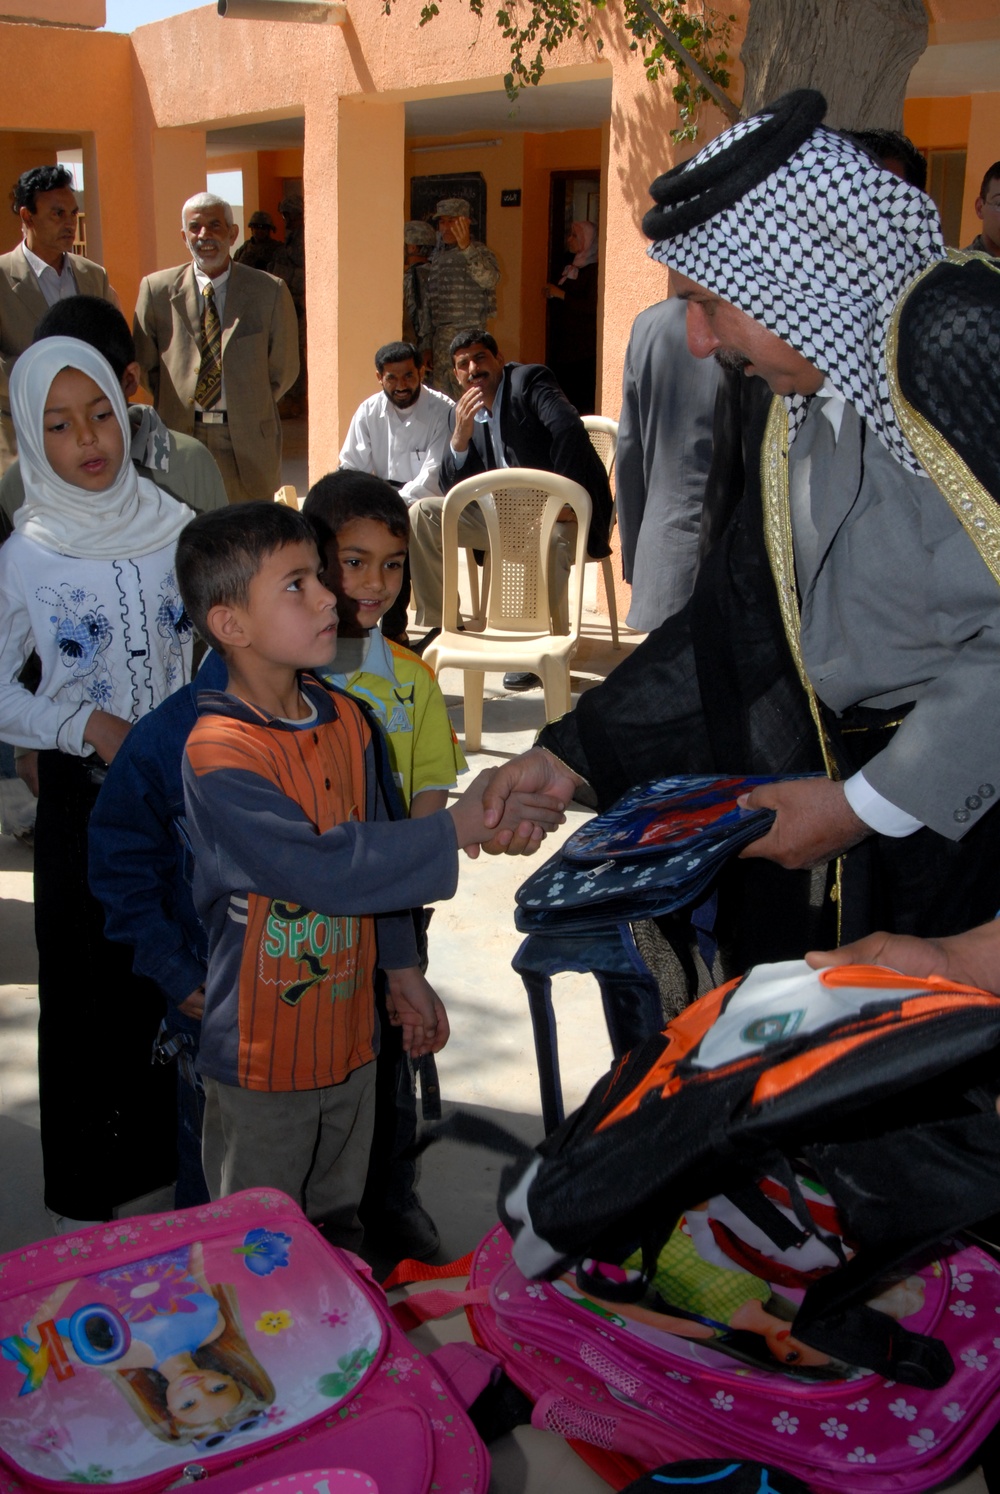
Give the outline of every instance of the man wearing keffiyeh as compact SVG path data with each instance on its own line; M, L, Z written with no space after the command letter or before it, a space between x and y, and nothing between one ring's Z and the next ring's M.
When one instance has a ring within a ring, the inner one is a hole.
M820 931L800 879L775 871L843 860L838 881L840 933L845 940L876 927L945 935L991 915L1000 903L1000 522L1000 464L994 433L1000 424L1000 265L981 255L948 256L931 199L879 166L858 144L821 125L826 105L819 94L802 90L726 131L691 161L655 181L644 229L686 303L691 351L762 376L774 393L766 429L755 434L763 456L725 534L706 560L689 609L659 629L570 715L544 729L535 752L499 773L493 791L501 798L511 777L563 793L588 780L603 808L633 783L657 773L825 771L825 776L754 792L750 801L777 809L773 828L730 871L720 887L720 911L732 910L734 965L798 954ZM755 901L771 915L747 928L746 908ZM798 923L789 908L797 894L804 912Z

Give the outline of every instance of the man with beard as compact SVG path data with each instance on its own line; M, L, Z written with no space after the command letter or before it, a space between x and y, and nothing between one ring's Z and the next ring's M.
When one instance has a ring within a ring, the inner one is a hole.
M395 342L380 346L374 357L379 392L363 401L353 417L340 454L340 467L376 475L395 486L408 506L424 497L441 497L440 466L449 439L452 399L424 385L420 355L411 342ZM401 593L382 620L383 633L394 640L404 640L411 579L407 560Z
M658 773L795 772L825 767L824 775L753 791L748 803L776 810L776 821L720 886L720 927L734 971L755 960L790 957L838 931L817 929L815 887L794 912L795 868L839 865L838 932L847 941L881 927L898 933L951 934L992 915L1000 904L1000 527L995 504L1000 481L993 431L1000 411L990 351L1000 333L1000 272L984 255L947 256L934 204L841 134L822 127L822 96L804 90L735 125L689 162L656 181L644 228L686 302L691 351L762 376L772 389L759 472L748 472L747 493L703 566L689 608L663 625L571 714L545 728L534 751L498 772L490 791L499 805L511 785L567 795L588 780L603 808L634 783ZM753 878L765 868L775 873L763 894Z
M168 427L199 438L218 462L230 503L271 500L281 481L281 430L276 403L295 380L299 366L296 311L287 287L272 275L232 261L229 253L238 233L230 205L211 193L201 193L186 201L182 210L182 236L193 262L144 277L139 289L134 325L137 356L157 411Z

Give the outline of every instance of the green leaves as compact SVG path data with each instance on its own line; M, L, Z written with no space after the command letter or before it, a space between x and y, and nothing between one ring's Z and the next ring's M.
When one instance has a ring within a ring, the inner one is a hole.
M736 16L719 14L704 0L622 0L622 20L631 38L628 49L641 52L647 80L654 83L670 74L672 95L679 107L679 127L670 132L675 142L697 137L697 115L700 105L714 95L727 111L727 100L719 97L730 85L728 48ZM525 87L536 86L545 75L546 58L571 36L588 37L593 13L607 9L607 0L502 0L495 12L495 23L510 47L511 65L503 80L508 98L514 102ZM439 14L439 5L430 0L421 8L421 27ZM472 14L483 16L485 0L465 0ZM594 41L597 52L604 51L604 39L599 36ZM384 0L384 14L391 15L393 0ZM700 77L691 72L692 61L699 66Z

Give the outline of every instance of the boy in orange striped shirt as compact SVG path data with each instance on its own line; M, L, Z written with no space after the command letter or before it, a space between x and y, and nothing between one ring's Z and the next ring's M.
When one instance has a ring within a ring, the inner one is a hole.
M242 505L200 516L181 534L176 567L182 598L196 628L225 657L229 689L199 694L199 719L186 744L184 779L189 831L195 855L194 899L209 936L208 979L198 1065L207 1087L202 1161L213 1197L253 1186L275 1186L293 1195L335 1242L356 1249L363 1235L356 1211L365 1183L371 1137L377 1026L374 1007L376 968L386 972L390 1020L401 1025L410 1055L439 1051L449 1036L445 1011L417 964L410 907L455 893L459 845L476 853L499 829L484 822L482 774L455 804L423 819L392 821L378 784L382 747L357 703L300 671L330 665L336 651L336 602L319 580L320 561L310 527L298 513L281 505ZM532 796L513 805L504 823L558 824L563 806Z

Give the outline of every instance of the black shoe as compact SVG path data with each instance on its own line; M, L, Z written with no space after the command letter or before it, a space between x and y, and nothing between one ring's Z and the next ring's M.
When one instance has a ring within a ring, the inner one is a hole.
M527 672L506 672L503 677L503 689L512 692L521 692L541 687L542 683L541 679L533 673Z
M422 655L425 649L435 640L440 636L441 631L441 627L433 627L425 633L423 637L413 642L409 646L411 651L418 655Z
M431 1217L418 1202L413 1202L404 1210L397 1212L384 1211L366 1221L366 1241L380 1251L397 1259L410 1258L423 1261L430 1259L440 1248L439 1233Z

